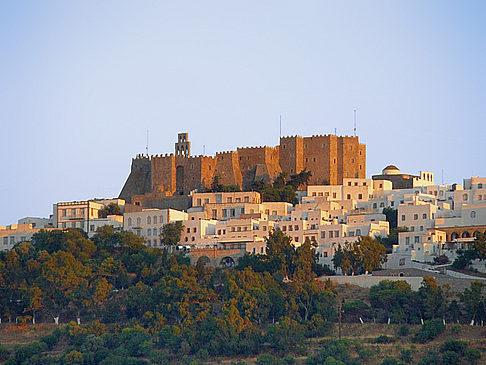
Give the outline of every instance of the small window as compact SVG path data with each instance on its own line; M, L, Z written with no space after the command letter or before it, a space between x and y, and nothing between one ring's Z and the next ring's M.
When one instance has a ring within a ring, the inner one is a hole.
M475 211L471 211L470 215L472 219L473 218L476 218L476 212Z
M418 214L414 214L414 220L418 220Z
M423 215L423 219L427 219L427 215L425 212Z

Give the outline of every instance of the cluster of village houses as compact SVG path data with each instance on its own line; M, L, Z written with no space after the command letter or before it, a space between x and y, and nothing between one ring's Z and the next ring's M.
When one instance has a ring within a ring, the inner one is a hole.
M479 233L486 233L486 178L473 177L464 180L463 185L435 185L432 172L421 172L416 176L402 173L392 164L371 179L357 178L343 178L343 185L309 185L304 191L298 191L298 205L282 202L263 202L258 192L224 192L210 193L193 191L190 195L193 206L185 211L170 209L148 209L127 204L121 199L97 199L86 201L60 202L53 205L53 214L48 218L29 217L21 219L15 224L0 227L0 250L8 250L20 242L30 240L33 234L43 229L50 230L72 228L80 228L92 237L100 226L110 225L116 230L130 231L144 238L146 245L155 248L164 248L161 234L165 224L178 221L182 221L183 229L178 249L184 250L195 264L200 260L205 264L231 267L246 253L263 255L266 251L265 239L272 230L279 229L289 236L296 247L308 239L313 243L319 256L320 263L333 266L332 259L338 247L357 241L360 236L385 237L390 233L389 223L383 213L384 208L397 209L397 227L405 227L407 231L399 233L397 242L384 265L388 268L408 268L420 263L432 263L436 257L446 255L451 261L456 257L458 249L467 248ZM123 215L109 215L105 218L100 218L100 211L109 204L117 204Z

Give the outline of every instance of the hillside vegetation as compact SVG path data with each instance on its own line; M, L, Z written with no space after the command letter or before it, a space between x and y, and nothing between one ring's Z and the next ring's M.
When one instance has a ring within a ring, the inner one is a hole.
M307 241L297 249L293 247L288 236L277 230L269 236L267 255L246 256L235 269L214 269L202 266L190 266L187 257L145 247L140 237L127 232L116 232L105 226L91 241L79 230L44 232L35 235L32 241L23 243L9 251L0 253L0 315L4 323L0 328L0 360L10 364L138 364L199 363L240 359L261 364L290 364L296 361L309 364L383 364L403 363L440 364L480 363L484 356L484 327L467 327L451 323L480 323L485 320L485 297L481 283L475 283L457 297L446 288L439 287L433 278L426 278L419 292L413 292L406 282L382 282L360 296L347 296L343 294L348 288L337 288L330 282L319 282L315 277L325 270L318 265L313 246ZM342 323L342 341L338 340L339 318Z

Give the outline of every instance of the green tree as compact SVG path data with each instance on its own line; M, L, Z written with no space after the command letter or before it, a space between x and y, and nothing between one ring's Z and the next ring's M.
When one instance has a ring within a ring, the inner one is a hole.
M444 296L442 289L438 285L436 281L433 277L429 276L425 276L423 280L422 285L419 289L417 293L417 299L420 306L423 317L425 319L442 318L444 315L447 307L447 303Z
M362 271L366 273L370 272L376 269L381 268L382 264L386 261L386 248L375 239L368 236L363 236L359 238L357 251L358 249L358 261Z
M99 212L99 217L101 218L105 218L109 215L123 215L121 209L118 204L112 203L109 204L104 206Z
M486 286L483 282L477 281L471 282L470 288L466 288L463 293L460 294L460 298L468 316L468 320L472 323L479 323L482 321L486 321L486 295L482 292Z
M388 207L385 207L382 212L386 217L386 221L390 222L389 223L389 227L390 229L397 228L398 218L398 211L399 210Z
M401 232L407 232L409 228L405 227L397 227L391 228L390 226L390 231L388 236L386 237L377 237L377 240L386 247L387 251L387 253L391 253L393 248L393 245L397 245L398 243L398 234Z
M292 276L294 269L294 263L295 249L289 236L279 229L274 229L269 235L265 240L266 240L267 253L266 258L268 262L271 272L277 272L281 274L283 278L289 278Z
M180 242L182 231L184 227L181 221L178 221L174 222L168 223L163 226L162 232L160 235L162 241L165 245L170 246L174 246L178 244Z

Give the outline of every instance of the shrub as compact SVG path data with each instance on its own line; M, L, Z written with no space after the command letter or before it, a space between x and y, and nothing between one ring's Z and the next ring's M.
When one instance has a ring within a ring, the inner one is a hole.
M42 337L41 336L41 341L45 343L46 344L48 349L50 350L58 343L59 339L60 338L53 333L50 334Z
M300 346L303 343L304 339L305 330L304 326L300 324L296 321L287 317L281 319L280 324L274 324L270 325L266 335L267 340L275 350L279 351L283 351L294 350Z
M71 351L65 355L65 362L68 364L83 364L84 360L83 355L79 352L75 350Z
M412 361L411 350L407 349L403 349L402 351L401 349L400 358L401 360L407 363L410 363Z
M426 354L418 364L419 365L442 365L442 361L438 353L434 351L430 351L430 352Z
M7 360L10 354L10 352L7 348L0 344L0 361L4 361Z
M153 350L150 355L150 359L153 364L160 365L168 365L170 360L170 358L169 354L165 351L159 350Z
M441 319L433 319L435 320L426 321L422 326L420 330L415 336L415 341L420 343L424 343L429 341L435 338L445 330L445 326Z
M409 335L410 331L408 326L406 325L401 325L398 331L398 335L404 337Z
M206 348L202 348L197 352L196 356L200 359L204 360L208 358L209 356L208 350Z
M461 327L459 324L455 324L450 327L450 329L452 334L454 335L458 335L461 331L462 328Z
M442 364L445 365L455 365L459 363L459 356L456 352L450 351L445 351L442 356Z
M43 352L47 350L47 346L45 343L41 342L34 342L32 343L21 347L16 350L15 357L16 362L19 364L23 363L23 362L28 360L34 356L35 355L39 355Z
M121 342L123 347L127 352L130 356L137 357L147 355L150 351L153 344L151 338L149 334L139 329L128 328L123 330L119 337L120 342Z
M441 352L452 351L452 352L460 354L462 356L467 346L467 343L463 341L455 340L451 339L444 342L441 347Z
M387 358L382 361L381 365L401 365L401 363L399 363L396 359L392 358Z
M382 344L391 343L395 342L396 339L394 337L390 337L385 335L382 335L373 340L374 343L378 343Z
M370 349L366 348L361 348L363 349L359 349L358 352L359 358L362 360L368 360L372 357L373 353Z
M308 365L335 364L350 364L355 363L351 360L349 351L353 343L347 340L332 340L325 344L323 348L320 352L313 356L308 358L306 362Z
M273 355L269 354L264 354L262 355L261 355L257 358L256 363L258 365L284 365L285 363L284 361L280 359Z
M476 348L472 349L466 349L464 353L465 357L467 358L470 363L474 365L477 364L479 359L481 359L482 355L480 350Z
M295 363L295 360L293 356L292 355L288 355L284 357L284 361L289 365L291 365Z

